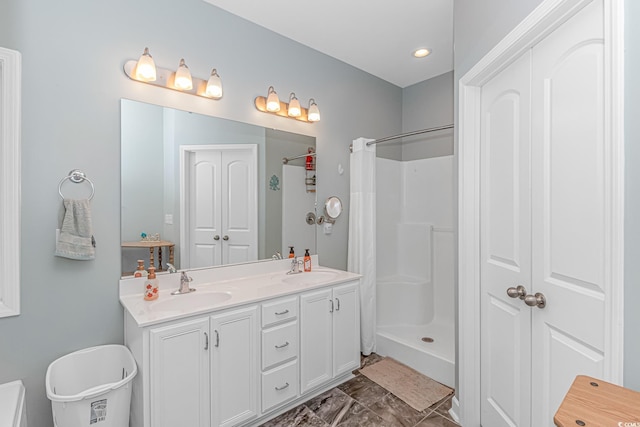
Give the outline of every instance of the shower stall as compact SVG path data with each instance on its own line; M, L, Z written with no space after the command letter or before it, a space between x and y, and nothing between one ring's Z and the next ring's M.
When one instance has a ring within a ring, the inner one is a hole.
M455 343L454 320L454 268L453 155L416 160L400 161L376 158L376 312L376 353L391 357L448 386L454 387L454 361Z

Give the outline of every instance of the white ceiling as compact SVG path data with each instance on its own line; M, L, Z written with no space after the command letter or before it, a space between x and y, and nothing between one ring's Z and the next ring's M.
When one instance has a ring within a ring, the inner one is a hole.
M289 0L203 0L218 7L351 65L403 88L449 71L453 69L453 0L327 0L311 1ZM426 58L416 59L411 54L418 47L429 47L433 53Z

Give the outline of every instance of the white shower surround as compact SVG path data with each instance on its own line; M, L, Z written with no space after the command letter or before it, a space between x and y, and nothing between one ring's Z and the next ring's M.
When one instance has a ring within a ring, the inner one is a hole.
M382 355L393 357L438 381L450 386L454 385L455 365L454 306L453 169L453 156L402 162L379 158L376 163L377 175L377 289L377 352ZM422 341L423 336L433 338L433 342L429 343Z

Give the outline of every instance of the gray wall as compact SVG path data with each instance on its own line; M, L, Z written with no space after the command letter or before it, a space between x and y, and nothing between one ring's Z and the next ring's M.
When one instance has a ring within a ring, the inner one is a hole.
M635 0L625 0L625 7L625 65L625 127L625 161L626 165L625 194L625 344L624 385L640 391L640 341L637 336L640 325L640 312L637 308L640 303L640 266L637 261L640 256L640 224L636 219L640 213L640 176L636 163L640 165L640 150L637 141L640 137L640 125L635 117L636 113L640 108L640 48L637 42L640 38L640 32L637 25L640 19L640 4ZM469 70L541 2L541 0L522 0L518 1L504 0L454 0L454 58L456 117L457 123L457 103L458 81Z
M52 426L50 404L45 395L44 378L47 366L55 359L74 350L100 344L123 342L123 313L118 300L118 281L120 270L120 98L133 99L317 137L319 172L318 197L322 200L335 193L347 204L349 198L348 145L358 136L378 137L401 132L402 89L224 12L200 0L171 1L153 0L95 2L67 0L61 3L42 0L3 0L0 9L0 46L22 51L22 146L21 285L22 315L0 320L0 383L22 378L26 384L29 425L40 427ZM56 185L73 168L83 169L95 185L96 192L92 204L97 251L96 260L83 262L54 257L54 234L60 202ZM131 81L121 71L125 60L137 58L147 45L159 67L174 68L183 56L195 76L206 77L215 66L223 79L225 94L221 101L208 100ZM274 85L284 99L293 90L302 101L314 96L321 110L322 122L307 124L258 112L253 105L254 97L265 94L269 85ZM322 264L345 269L346 265L347 220L338 220L331 235L319 234L318 247ZM346 169L342 176L337 173L338 162Z
M453 123L454 117L454 108L453 87L454 73L451 71L403 89L403 133L418 130L449 125ZM415 160L449 155L453 154L453 129L428 133L402 139L402 161Z

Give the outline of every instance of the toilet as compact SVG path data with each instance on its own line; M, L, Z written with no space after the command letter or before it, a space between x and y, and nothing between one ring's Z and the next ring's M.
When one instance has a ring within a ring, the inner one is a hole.
M22 381L18 380L0 385L0 427L27 427L25 396L25 389Z

